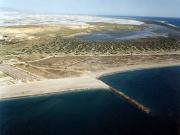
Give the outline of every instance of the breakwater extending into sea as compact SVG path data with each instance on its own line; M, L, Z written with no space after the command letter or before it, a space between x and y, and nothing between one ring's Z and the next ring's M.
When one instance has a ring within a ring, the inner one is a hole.
M103 81L116 89L121 91L142 104L151 108L150 114L145 113L130 104L121 97L117 95L110 90L104 89L94 89L86 91L73 91L64 93L34 97L30 97L5 100L0 101L0 120L1 118L0 127L1 135L31 135L29 134L37 135L41 134L46 135L55 135L64 134L69 135L73 134L102 135L107 134L116 135L120 134L127 135L137 134L142 135L148 135L150 134L157 135L161 134L166 135L177 135L178 131L179 111L179 102L180 96L179 92L180 84L180 67L178 66L171 67L148 69L113 74L99 78Z

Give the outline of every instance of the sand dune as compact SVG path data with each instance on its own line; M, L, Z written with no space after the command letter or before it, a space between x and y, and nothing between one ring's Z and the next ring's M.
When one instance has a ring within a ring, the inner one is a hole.
M51 15L45 14L31 14L15 12L0 12L0 18L1 18L0 22L0 26L7 26L22 25L41 24L61 24L80 25L87 25L88 22L96 22L113 23L120 24L137 25L141 25L145 23L139 21L126 19L120 19L104 17L94 16L90 16L80 15L82 16L76 15L63 15L55 14Z

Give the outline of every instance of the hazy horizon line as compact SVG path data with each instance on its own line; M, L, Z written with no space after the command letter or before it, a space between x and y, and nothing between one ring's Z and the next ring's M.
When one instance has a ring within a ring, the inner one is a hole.
M153 17L158 18L180 18L180 17L174 16L152 16L146 15L148 16L142 15L133 15L117 14L89 14L83 13L85 14L81 13L68 13L52 12L41 12L33 11L22 9L17 9L9 7L1 7L0 5L0 9L5 9L14 11L18 12L22 12L34 14L44 14L49 15L47 14L52 15L52 14L57 15L82 15L86 16L84 15L91 16L105 16L120 17L142 17L155 18Z

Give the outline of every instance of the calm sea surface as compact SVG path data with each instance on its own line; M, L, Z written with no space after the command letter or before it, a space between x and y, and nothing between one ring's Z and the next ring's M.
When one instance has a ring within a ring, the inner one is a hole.
M0 135L73 135L136 135L177 135L179 118L180 80L180 67L173 67L169 68L162 68L138 71L134 71L110 75L110 76L99 78L108 84L122 91L135 99L141 103L151 108L152 112L148 115L135 108L131 105L110 91L99 89L87 91L66 93L46 96L24 98L0 101Z

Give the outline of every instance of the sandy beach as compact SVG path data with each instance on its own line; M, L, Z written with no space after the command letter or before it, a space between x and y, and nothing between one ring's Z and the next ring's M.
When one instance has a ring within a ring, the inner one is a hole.
M105 71L103 71L99 73L95 73L94 76L97 78L101 78L99 77L105 76L112 75L112 74L125 72L132 71L147 69L156 68L170 67L175 66L180 66L180 63L168 63L170 64L166 63L162 63L160 64L152 64L148 65L150 64L135 65L121 67L107 70Z
M104 71L96 73L93 73L89 75L85 75L80 77L76 77L57 79L46 79L41 81L37 81L33 82L16 84L3 86L0 87L0 99L4 99L21 97L32 96L44 95L49 94L63 92L75 91L91 89L109 89L109 86L102 82L103 81L98 80L98 78L105 75L109 75L118 72L123 72L133 70L138 70L152 68L164 67L173 66L180 66L180 63L164 63L164 64L138 65L127 66L111 69Z
M95 78L85 76L83 77L68 78L60 79L50 79L41 81L26 83L10 85L0 87L0 99L14 98L18 97L31 96L35 96L49 94L60 92L70 91L74 91L88 89L97 89L95 88L103 89L107 89L109 88L107 85L100 81Z

